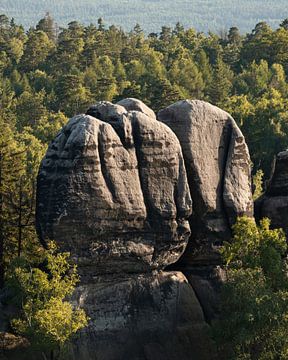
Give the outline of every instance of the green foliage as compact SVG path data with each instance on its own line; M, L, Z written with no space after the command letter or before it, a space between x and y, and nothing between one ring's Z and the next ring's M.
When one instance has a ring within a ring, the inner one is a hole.
M52 40L54 43L56 40L57 34L56 25L51 15L47 12L44 18L39 21L36 27L37 30L40 30L46 33L50 40Z
M263 191L263 179L264 173L260 168L253 177L253 186L254 184L253 199L255 200L259 198L262 195Z
M262 220L258 228L253 219L244 217L239 218L233 229L234 233L233 241L224 245L222 253L226 266L226 281L222 289L221 316L213 325L213 334L222 355L225 359L278 360L287 359L288 349L287 331L288 327L288 290L287 261L286 257L287 249L286 239L283 231L278 229L274 230L269 229L270 223L268 219Z
M42 67L47 57L52 50L54 46L53 42L51 41L46 33L40 30L33 30L28 33L28 38L25 44L25 48L23 56L21 59L20 65L23 70L27 72L33 70L34 70L38 67Z
M181 59L179 59L173 63L169 71L169 76L171 80L172 84L176 84L180 90L183 95L182 98L199 98L203 97L204 83L202 75L197 66L189 54L187 54L187 57L181 56Z
M35 198L35 181L40 161L44 154L45 148L41 142L26 129L19 133L15 131L0 117L0 287L2 287L5 268L15 257L19 256L24 252L27 256L33 258L33 254L38 247L34 226Z
M261 96L255 98L251 97L250 92L246 95L234 96L228 99L224 105L225 110L231 113L239 124L244 134L248 144L255 171L262 168L267 178L271 169L271 165L274 155L288 147L287 126L287 112L288 98L283 96L280 91L270 86Z
M12 291L20 309L20 317L11 321L12 327L17 334L27 337L31 345L33 350L40 350L45 353L55 350L61 353L66 342L80 329L86 326L88 320L83 310L79 309L73 309L72 305L65 299L72 294L79 279L77 273L76 266L69 265L69 253L58 253L55 245L52 241L44 256L46 267L45 271L37 267L33 267L26 261L20 259L12 264L9 270L9 276L8 286Z
M217 57L209 90L208 91L211 102L220 106L221 106L224 101L229 97L231 91L232 85L232 81L233 74L228 65L226 65L220 57Z

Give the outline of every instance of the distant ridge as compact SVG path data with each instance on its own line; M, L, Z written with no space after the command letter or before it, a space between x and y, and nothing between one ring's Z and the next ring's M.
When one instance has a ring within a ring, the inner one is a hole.
M34 25L49 11L60 26L64 26L74 19L85 24L96 23L98 18L102 17L108 26L112 24L120 26L126 30L131 30L138 22L146 33L153 32L159 32L163 25L173 26L179 21L186 27L193 27L197 30L205 32L209 30L218 32L236 25L243 33L250 31L259 21L266 21L273 27L277 27L280 22L288 16L288 0L228 0L116 0L19 0L0 0L0 13L4 13L10 17L14 17L17 22L21 23L27 28Z

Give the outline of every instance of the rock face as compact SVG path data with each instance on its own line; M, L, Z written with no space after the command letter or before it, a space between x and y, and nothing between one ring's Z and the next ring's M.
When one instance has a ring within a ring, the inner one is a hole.
M214 263L220 263L217 250L224 240L229 240L231 236L230 229L237 216L244 215L253 216L253 205L251 189L250 168L250 159L248 149L243 136L232 117L222 110L206 102L195 100L191 101L185 100L176 103L160 111L158 115L159 119L173 130L177 136L181 144L186 167L188 180L193 203L193 213L190 219L192 235L185 253L181 260L182 264L193 265L210 265Z
M277 154L276 160L275 167L269 184L266 191L260 198L256 200L255 205L255 216L257 220L267 217L271 219L271 228L283 228L288 236L288 151L284 151Z
M165 125L139 111L127 112L124 107L106 102L102 102L88 110L88 115L82 115L72 118L51 144L41 165L38 177L37 208L37 230L43 242L49 239L55 239L62 249L70 251L83 274L92 276L103 273L132 272L140 272L163 267L176 261L184 251L190 234L189 224L187 220L191 213L192 205L180 144L174 133Z
M178 272L156 272L151 273L113 277L109 276L99 277L96 283L83 285L77 288L73 298L74 303L86 309L88 315L92 320L74 345L72 360L81 359L138 360L176 360L180 359L191 360L214 359L214 355L210 353L211 347L211 341L208 336L208 327L205 323L202 310L193 290L182 273Z

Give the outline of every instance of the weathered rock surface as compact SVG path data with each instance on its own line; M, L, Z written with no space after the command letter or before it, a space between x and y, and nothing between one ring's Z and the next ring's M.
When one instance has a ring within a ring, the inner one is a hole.
M205 323L203 313L193 290L182 273L178 272L156 272L149 274L144 274L121 276L119 278L108 275L100 277L95 282L78 287L73 297L73 303L85 309L92 320L87 328L82 331L72 350L71 359L83 360L98 359L121 360L154 360L159 359L180 360L214 360L213 347L208 336L208 327Z
M156 116L153 110L151 109L141 101L137 99L133 98L128 98L120 101L116 104L123 106L127 111L137 111L141 112L150 117L156 119Z
M62 249L70 251L78 266L83 278L103 273L132 272L144 272L176 262L184 250L190 234L189 224L187 220L191 213L192 205L181 148L177 137L166 125L138 111L128 112L124 107L106 102L101 102L89 109L86 115L80 115L71 119L50 145L39 171L37 194L37 232L44 243L48 239L55 239Z
M278 154L276 158L275 167L270 181L264 194L260 198L256 200L255 205L255 216L258 221L264 217L268 217L271 221L271 228L283 228L288 236L288 151L283 151Z
M189 265L204 264L210 265L219 263L219 258L217 250L224 240L229 240L231 236L230 229L237 216L244 215L253 216L253 205L251 189L250 168L250 157L244 137L231 116L224 111L206 102L195 100L184 100L176 103L160 111L158 115L159 119L173 130L177 136L182 147L193 204L193 213L190 219L190 223L192 234L187 248L181 262Z
M205 266L197 266L188 268L184 268L183 271L189 283L192 287L195 293L203 311L206 321L210 324L219 314L220 309L219 308L220 301L221 287L223 283L226 279L226 274L224 270L219 266L207 265Z

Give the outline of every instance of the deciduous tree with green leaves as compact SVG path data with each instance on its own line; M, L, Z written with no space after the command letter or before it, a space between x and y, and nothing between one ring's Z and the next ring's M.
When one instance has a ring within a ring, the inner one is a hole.
M221 311L220 318L214 322L213 335L218 345L218 349L223 359L236 360L286 360L288 355L288 340L287 336L288 326L288 287L287 264L287 245L284 233L281 229L270 230L270 223L268 219L263 219L258 227L252 218L243 217L238 219L234 227L234 236L232 242L224 245L222 253L226 268L226 281L222 288Z
M76 265L70 265L69 260L70 254L58 252L54 242L50 242L48 248L45 252L43 259L45 266L34 266L26 260L20 259L13 263L10 269L10 276L7 286L20 310L20 317L11 320L11 325L16 334L26 337L29 341L33 352L38 351L42 354L43 359L60 359L65 351L65 346L70 339L81 329L87 325L88 319L83 309L75 308L67 301L67 297L71 296L79 279L77 272Z

